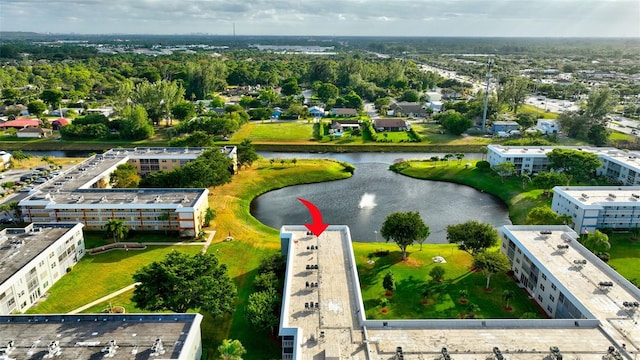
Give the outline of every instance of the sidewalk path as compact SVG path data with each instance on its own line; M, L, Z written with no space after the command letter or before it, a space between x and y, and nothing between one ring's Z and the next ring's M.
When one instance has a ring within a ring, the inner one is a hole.
M127 286L123 288L105 296L85 305L71 311L67 314L76 314L81 312L100 303L110 299L119 295L127 291L134 289L136 285L141 284L139 283L134 283L132 284Z
M205 231L208 235L204 245L204 247L202 242L141 242L140 244L147 246L173 246L175 245L180 246L203 246L203 250L202 253L206 253L216 233L215 229L210 231Z

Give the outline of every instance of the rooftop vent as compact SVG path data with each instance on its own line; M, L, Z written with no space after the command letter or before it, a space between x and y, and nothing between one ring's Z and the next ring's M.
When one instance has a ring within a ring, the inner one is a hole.
M59 341L51 341L51 342L48 346L48 354L43 357L46 358L51 358L55 357L60 356L62 352L59 345Z
M102 196L100 199L100 203L105 203L107 202L107 198L106 196Z
M632 197L638 199L640 199L640 195L633 193L632 192Z
M616 195L612 193L609 193L608 196L612 198L616 198Z
M160 338L157 338L151 348L152 356L155 356L164 354L165 352L162 341Z
M582 193L581 196L586 199L589 197L588 194L584 193Z
M182 203L188 203L190 201L188 197L185 195L182 199Z
M160 196L158 195L154 198L154 202L157 203L163 202L162 201L162 200Z

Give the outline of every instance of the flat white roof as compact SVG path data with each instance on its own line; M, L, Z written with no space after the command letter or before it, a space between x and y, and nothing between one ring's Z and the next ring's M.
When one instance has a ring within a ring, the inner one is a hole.
M573 186L567 187L554 187L553 192L572 199L576 202L586 207L629 206L640 206L640 186Z
M620 304L621 299L634 299L633 295L625 291L618 280L601 274L598 267L588 264L580 271L570 269L573 259L579 256L573 244L565 254L555 254L556 242L563 241L561 231L554 231L545 239L539 239L539 230L526 230L521 227L511 227L512 233L531 247L531 251L539 256L552 273L558 273L558 279L581 299L585 299L585 305L603 325L597 326L598 320L588 320L590 325L576 327L573 319L528 320L514 319L433 320L426 319L406 320L368 320L364 318L364 311L358 282L352 280L353 272L357 271L352 254L349 230L347 226L331 226L318 238L307 234L303 226L284 226L280 232L291 234L286 286L280 330L296 328L299 342L296 346L296 359L321 359L339 349L341 358L360 359L393 359L397 346L402 347L405 360L439 358L442 347L447 347L452 359L484 359L492 355L493 346L499 347L507 359L541 359L548 355L550 346L558 346L565 358L597 359L601 360L615 340L619 347L624 343L631 359L637 353L640 340L640 328L636 324L639 314L629 314ZM600 281L611 281L616 283L607 293L593 285ZM306 287L306 282L318 282L318 287ZM310 302L314 302L314 310L304 307ZM317 265L318 269L307 269L307 265ZM320 305L315 310L315 302Z

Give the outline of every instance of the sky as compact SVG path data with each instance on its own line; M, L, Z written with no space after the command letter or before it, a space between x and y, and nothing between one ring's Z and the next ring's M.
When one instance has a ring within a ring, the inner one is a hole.
M100 34L179 34L202 33L214 35L232 35L235 27L236 35L416 36L475 36L526 37L640 37L640 0L396 0L0 0L0 31L25 31L59 33Z

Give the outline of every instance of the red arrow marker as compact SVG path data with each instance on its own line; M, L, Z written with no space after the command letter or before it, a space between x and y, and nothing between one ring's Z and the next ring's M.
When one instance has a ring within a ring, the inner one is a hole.
M329 224L324 224L322 219L322 215L319 209L312 203L302 198L297 199L304 204L308 209L311 215L312 219L312 224L304 224L314 235L319 236L325 231Z

